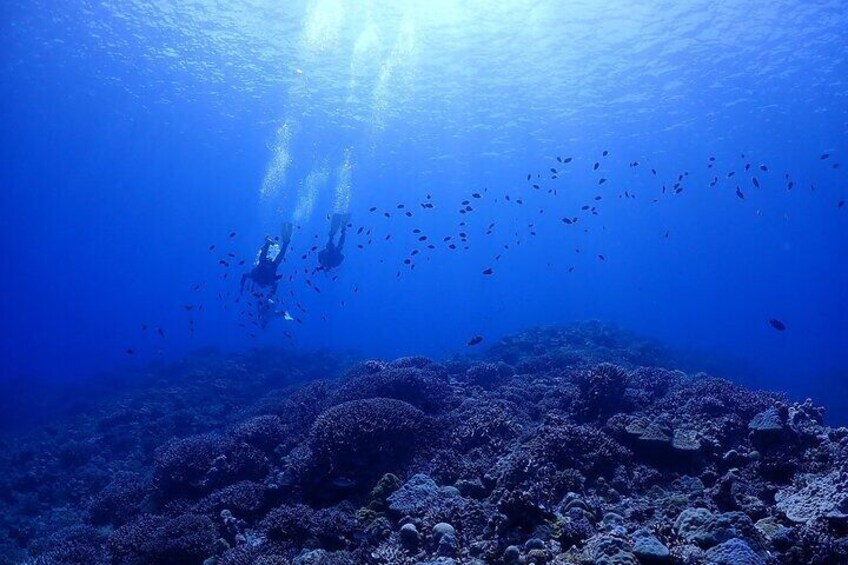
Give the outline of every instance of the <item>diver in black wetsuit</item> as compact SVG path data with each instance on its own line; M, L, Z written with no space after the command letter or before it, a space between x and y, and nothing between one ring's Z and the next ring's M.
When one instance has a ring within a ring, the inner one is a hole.
M273 296L276 292L280 277L276 272L279 265L283 260L291 239L293 226L289 223L285 223L282 228L282 232L279 244L279 251L273 259L269 257L270 248L275 242L270 236L266 236L263 246L260 250L255 263L251 271L242 275L240 289L240 293L243 293L246 284L249 280L252 287L270 288L268 296Z
M350 214L344 214L334 213L331 220L331 225L327 244L324 249L319 252L318 258L321 270L329 271L341 265L344 259L342 252L346 236L347 225L350 219ZM339 233L338 241L334 243L333 239Z

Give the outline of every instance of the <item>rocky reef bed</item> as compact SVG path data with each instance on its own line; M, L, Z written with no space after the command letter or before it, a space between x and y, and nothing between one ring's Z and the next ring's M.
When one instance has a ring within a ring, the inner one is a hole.
M726 380L669 369L675 362L657 345L594 323L529 331L500 341L478 358L456 358L440 362L420 357L354 363L324 355L297 356L260 350L240 356L200 356L140 378L132 388L114 386L84 408L50 424L3 437L0 452L0 558L3 563L73 564L343 565L360 563L412 565L493 564L848 564L848 429L825 427L822 410L812 402L793 403L777 393L751 391Z

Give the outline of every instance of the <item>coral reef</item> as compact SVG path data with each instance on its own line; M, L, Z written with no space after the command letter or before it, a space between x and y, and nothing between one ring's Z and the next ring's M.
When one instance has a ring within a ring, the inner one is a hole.
M43 565L76 564L346 565L363 564L432 565L674 564L685 565L848 564L848 429L825 427L822 412L813 402L795 403L779 394L748 390L727 380L684 372L667 351L651 342L594 322L565 328L536 329L505 338L480 357L434 361L421 357L353 363L327 354L293 357L268 349L229 358L216 353L198 354L174 366L158 368L122 390L99 386L82 408L46 425L4 436L0 455L0 563Z

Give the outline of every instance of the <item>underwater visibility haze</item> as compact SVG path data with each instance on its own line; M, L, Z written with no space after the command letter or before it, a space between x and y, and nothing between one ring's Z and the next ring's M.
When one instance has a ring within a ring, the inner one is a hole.
M848 563L848 417L848 5L840 0L752 2L583 0L145 1L8 1L0 7L0 179L0 243L2 247L0 371L0 563L322 563Z

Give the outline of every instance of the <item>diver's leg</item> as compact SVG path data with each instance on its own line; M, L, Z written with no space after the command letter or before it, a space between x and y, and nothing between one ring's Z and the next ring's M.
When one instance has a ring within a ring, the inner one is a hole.
M291 240L293 225L290 223L284 223L281 231L280 250L274 261L275 265L278 266L282 262L284 258Z
M342 218L340 214L334 213L332 216L330 229L329 234L330 242L341 227L341 220Z
M346 226L342 228L340 237L339 238L338 243L336 248L339 253L343 250L344 242L345 244L346 232Z
M241 278L240 285L240 289L239 294L243 294L246 282L249 277L249 273L243 273Z

